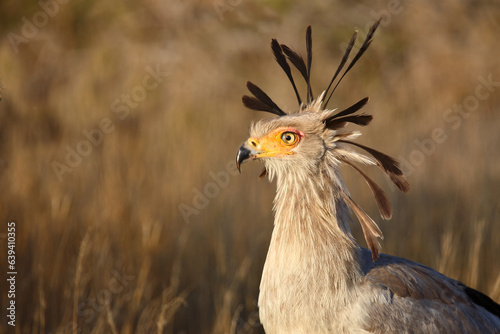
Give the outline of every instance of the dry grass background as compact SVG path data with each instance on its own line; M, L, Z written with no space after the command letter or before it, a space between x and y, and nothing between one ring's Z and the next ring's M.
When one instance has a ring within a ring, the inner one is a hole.
M394 1L326 2L246 1L94 1L72 0L60 5L58 12L15 52L8 38L8 33L22 34L23 16L29 21L42 10L39 4L4 1L0 3L0 87L0 206L2 254L6 254L5 236L8 220L17 222L17 333L263 333L256 320L258 284L272 229L272 203L275 185L256 179L261 167L256 163L245 165L241 176L231 175L225 185L213 187L212 173L225 174L241 142L247 137L250 120L268 116L244 109L239 98L246 93L245 80L256 82L284 108L295 108L294 94L268 48L272 37L303 52L305 27L313 24L313 87L316 94L326 86L341 56L341 44L347 42L356 27L361 34L379 11L395 12L384 20L369 51L336 92L333 105L343 108L368 95L372 98L365 110L376 117L359 140L397 157L418 162L408 172L412 192L403 196L380 178L395 207L393 220L380 223L384 232L383 251L427 264L500 300L500 203L500 86L465 117L447 110L472 99L482 76L500 82L500 5L494 1L401 1L397 7ZM68 146L76 150L86 139L82 132L98 128L102 119L109 119L113 128L60 182L53 168L54 161L65 163ZM125 94L138 93L149 66L169 75L125 114L113 112L112 104ZM376 217L377 211L365 183L347 169L344 178L358 202ZM432 153L423 155L415 141L427 141L438 127L447 139L436 145ZM182 204L202 208L189 216L188 224L178 208ZM205 202L195 196L197 190L215 195ZM2 282L1 307L5 311L8 299ZM0 262L5 283L6 255L1 255ZM0 331L13 331L2 316ZM360 228L353 228L361 245Z

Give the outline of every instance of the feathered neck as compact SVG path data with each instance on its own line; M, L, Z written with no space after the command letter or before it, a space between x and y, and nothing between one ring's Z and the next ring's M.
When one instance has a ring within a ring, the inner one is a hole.
M324 283L328 286L340 289L348 289L352 282L360 276L357 258L360 249L351 234L349 227L349 218L347 206L340 194L346 191L341 178L338 169L331 164L332 157L328 151L316 172L306 175L302 172L293 170L279 171L275 174L277 178L277 192L274 204L275 216L275 223L269 253L296 259L297 275L310 275L312 280L317 281L322 278Z
M336 331L331 326L333 317L341 316L347 305L356 300L358 283L362 276L359 265L360 249L349 232L347 206L339 195L342 185L336 169L324 164L315 175L302 175L290 170L286 172L282 171L273 174L273 169L268 167L272 175L277 176L277 193L274 204L275 222L272 237L262 276L259 299L260 317L268 332L301 332L311 326L297 328L298 324L306 324L302 319L308 319L307 323L312 324L329 332Z
M317 174L304 176L300 173L296 173L292 171L277 175L277 191L274 204L275 218L275 227L295 233L297 238L305 242L310 238L312 242L320 235L327 237L344 237L351 239L346 206L340 195L343 185L335 170L331 168L320 170Z

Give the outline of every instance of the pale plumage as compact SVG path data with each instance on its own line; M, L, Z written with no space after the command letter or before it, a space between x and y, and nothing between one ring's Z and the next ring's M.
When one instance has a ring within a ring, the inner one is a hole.
M348 164L360 173L369 185L376 198L382 218L389 219L392 214L387 196L356 164L376 165L383 170L400 190L407 192L409 187L396 162L388 156L365 146L353 142L361 133L341 130L348 123L367 125L371 120L371 115L352 115L366 104L367 98L340 112L325 108L331 96L330 88L346 63L355 40L353 36L339 67L327 90L313 101L310 84L311 58L311 30L309 26L306 35L307 63L293 50L273 40L272 49L276 59L292 83L300 105L296 113L286 114L259 88L251 83L246 84L254 97L244 96L243 101L248 108L275 113L278 118L256 122L250 129L251 137L242 145L237 157L237 166L249 159L263 160L268 178L277 180L277 192L274 205L275 223L271 241L262 276L259 299L260 319L267 333L500 333L500 306L486 296L428 268L407 260L379 253L378 240L382 234L375 222L353 201L343 182L339 169L340 164ZM351 234L349 226L349 208L354 212L360 222L370 250L359 247ZM296 67L307 82L307 102L303 103L293 81L287 59ZM347 67L334 89L371 43L378 22L370 31L363 45ZM370 156L359 153L355 146L368 152Z

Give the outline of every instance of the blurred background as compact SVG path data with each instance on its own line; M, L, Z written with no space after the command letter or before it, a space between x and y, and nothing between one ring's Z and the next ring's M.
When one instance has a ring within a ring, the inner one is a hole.
M0 332L31 333L264 333L257 316L258 285L272 230L275 184L256 179L262 167L258 162L244 165L241 176L235 172L234 159L240 144L247 138L250 122L269 115L245 109L240 102L248 79L261 86L285 111L297 108L293 91L270 52L271 37L305 54L305 27L311 23L313 31L312 85L315 95L325 89L355 28L359 30L358 48L372 23L383 18L371 47L338 88L329 107L346 108L367 95L371 100L364 110L375 118L359 140L399 159L412 187L407 196L398 192L376 169L365 169L387 192L394 206L394 217L387 222L380 220L372 195L359 175L346 168L344 175L353 197L380 225L384 233L383 252L406 257L432 267L483 292L500 302L500 130L500 3L491 0L463 1L291 1L208 0L204 1L117 1L43 0L23 3L9 0L0 3L0 182L1 306L4 314L10 300L7 295L7 223L16 223L16 328L9 326L4 315L0 322ZM366 246L355 218L351 229L362 246Z

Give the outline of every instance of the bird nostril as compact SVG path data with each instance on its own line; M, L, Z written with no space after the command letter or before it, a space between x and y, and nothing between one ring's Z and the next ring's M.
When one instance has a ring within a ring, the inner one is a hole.
M258 145L257 141L253 140L254 139L250 139L249 142L252 147L257 148L258 146Z

